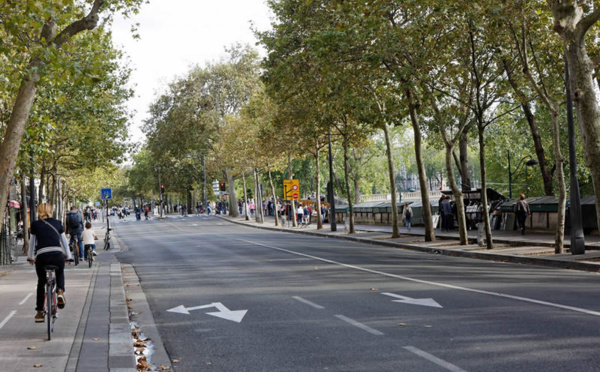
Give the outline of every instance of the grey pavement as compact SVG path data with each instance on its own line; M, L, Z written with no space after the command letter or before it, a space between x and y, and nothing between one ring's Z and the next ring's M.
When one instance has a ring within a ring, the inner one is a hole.
M119 249L119 244L114 244L115 248L108 251L98 250L98 255L91 270L84 261L77 266L71 265L66 267L65 272L66 287L65 294L67 302L66 307L59 311L52 340L47 340L46 324L34 323L36 276L34 267L28 264L24 256L20 256L15 264L8 266L0 266L0 291L2 298L0 305L0 363L2 371L106 371L117 372L136 371L136 363L121 268L114 255ZM97 229L97 235L102 239L105 230Z
M458 231L445 232L435 229L436 241L427 243L424 239L424 227L415 226L409 232L403 225L400 229L401 237L392 239L392 226L380 225L355 225L356 232L352 234L346 233L344 223L337 223L337 231L333 232L329 224L325 223L322 230L318 230L315 221L307 226L294 227L287 222L282 225L276 226L274 217L268 215L263 223L259 223L252 219L246 220L246 216L234 217L226 216L218 216L235 223L272 230L283 230L303 234L312 234L327 237L413 250L427 253L515 263L541 265L567 269L600 272L600 236L592 235L585 235L585 241L586 253L581 255L572 255L569 250L570 244L570 235L565 235L564 245L566 253L554 254L554 235L550 233L531 232L527 231L524 236L517 231L492 230L494 249L487 249L476 244L477 231L468 231L469 245L460 245Z

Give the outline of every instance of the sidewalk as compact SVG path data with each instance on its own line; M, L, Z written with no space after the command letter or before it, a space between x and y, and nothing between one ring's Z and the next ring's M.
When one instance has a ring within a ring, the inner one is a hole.
M37 279L34 267L28 264L25 256L20 256L15 264L8 266L0 266L0 291L2 298L0 305L0 364L3 372L40 371L89 371L136 372L136 363L122 275L121 266L114 256L115 251L119 251L119 246L113 236L115 249L108 251L98 250L98 256L90 270L86 262L81 262L78 266L70 265L65 268L66 289L65 294L67 302L66 307L59 311L51 341L47 341L47 332L46 323L34 323L35 305L35 295ZM96 231L99 237L103 236L104 229Z
M413 227L409 233L403 226L400 228L401 238L391 239L392 231L392 226L376 225L355 225L356 234L347 234L343 223L337 223L337 231L332 232L329 224L323 224L323 230L317 230L317 224L313 222L307 226L293 228L291 225L275 226L275 217L267 216L263 225L252 220L246 221L245 216L233 218L228 216L218 216L219 217L235 223L266 229L313 235L406 249L428 253L497 261L539 265L578 270L600 272L600 236L585 236L586 253L582 255L573 255L569 253L554 254L554 234L533 233L527 232L523 235L516 231L492 231L494 249L489 250L474 243L477 237L477 231L468 231L469 245L460 246L458 232L443 232L439 229L435 229L436 242L424 242L424 227ZM569 252L570 242L570 236L565 235L565 251Z

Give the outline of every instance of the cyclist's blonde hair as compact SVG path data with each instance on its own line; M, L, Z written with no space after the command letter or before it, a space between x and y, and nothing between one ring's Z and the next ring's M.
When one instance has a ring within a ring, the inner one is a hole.
M40 219L46 219L52 217L52 207L50 204L46 203L41 203L37 208L37 212Z

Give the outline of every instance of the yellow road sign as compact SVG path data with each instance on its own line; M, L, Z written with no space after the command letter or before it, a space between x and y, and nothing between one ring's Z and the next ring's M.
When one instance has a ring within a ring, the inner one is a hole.
M288 180L284 180L284 199L287 200L299 200L300 198L299 180L297 179L291 179L293 180L286 179Z

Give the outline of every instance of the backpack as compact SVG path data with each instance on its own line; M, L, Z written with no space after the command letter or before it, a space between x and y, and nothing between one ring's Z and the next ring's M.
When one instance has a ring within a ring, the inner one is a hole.
M69 215L68 222L68 226L70 230L76 230L81 228L82 226L82 220L80 215L77 211L76 213L70 213Z
M407 219L411 219L412 217L412 211L409 209L408 208L405 212L405 216Z

